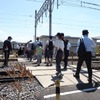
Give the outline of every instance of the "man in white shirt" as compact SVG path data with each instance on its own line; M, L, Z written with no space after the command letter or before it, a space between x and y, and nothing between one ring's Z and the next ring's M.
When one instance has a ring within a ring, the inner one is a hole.
M56 37L57 37L56 41L55 42L55 46L57 51L56 56L56 69L57 73L56 73L59 78L62 74L61 73L61 68L60 64L62 60L64 47L64 44L62 40L62 36L61 33L57 33Z
M86 65L87 65L88 73L88 79L89 83L92 83L92 70L91 66L92 52L92 47L96 47L96 45L92 39L88 37L89 32L87 31L89 30L83 30L82 33L83 37L82 38L85 46L86 52L86 54L82 56L78 56L78 60L76 74L75 72L74 77L79 78L80 78L79 75L83 61L85 61ZM78 39L78 43L77 52L80 44L80 41Z

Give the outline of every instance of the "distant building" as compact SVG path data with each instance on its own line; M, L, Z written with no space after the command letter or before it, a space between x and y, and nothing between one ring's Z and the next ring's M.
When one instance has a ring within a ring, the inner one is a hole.
M100 42L97 42L97 45L100 46Z

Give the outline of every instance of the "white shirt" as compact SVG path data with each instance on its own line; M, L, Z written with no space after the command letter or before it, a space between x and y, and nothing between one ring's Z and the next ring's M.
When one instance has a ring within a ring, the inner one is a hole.
M70 50L71 46L72 45L68 42L67 46L67 50Z
M86 35L85 34L82 38L84 42L85 47L87 52L91 51L92 53L92 48L96 48L96 45L92 38L90 38ZM79 38L77 45L78 45L77 49L77 51L80 43L80 39Z
M58 39L55 41L55 46L57 49L61 49L63 52L64 48L64 42L62 40Z

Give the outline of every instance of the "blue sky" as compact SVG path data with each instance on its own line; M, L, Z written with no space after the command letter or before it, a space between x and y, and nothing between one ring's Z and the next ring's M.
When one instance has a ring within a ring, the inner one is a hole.
M13 41L24 42L26 42L30 40L30 39L33 40L34 34L34 22L35 10L39 10L45 0L0 0L0 40L3 41L9 36L9 35L13 37ZM76 7L72 6L73 1L80 1L78 0L59 0L59 2L64 1L65 1L64 3L60 5L58 9L57 10L56 4L56 0L55 0L55 4L53 9L52 18L52 35L54 35L58 32L64 32L64 34L69 36L76 37L80 37L82 33L80 32L84 29L88 29L91 37L93 37L100 36L100 10L88 9L90 8ZM47 13L47 18L44 13L43 20L43 24L41 19L39 24L38 22L37 29L37 36L45 35L49 35L49 13ZM92 3L100 4L100 0L81 0L84 1ZM96 8L100 9L100 5ZM71 3L71 6L68 5ZM84 3L83 7L85 5ZM87 5L90 6L92 5ZM92 7L94 7L93 5Z

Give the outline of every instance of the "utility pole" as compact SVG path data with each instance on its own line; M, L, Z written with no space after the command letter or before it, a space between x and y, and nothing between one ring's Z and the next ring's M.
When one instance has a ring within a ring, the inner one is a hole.
M50 4L49 13L49 36L53 35L52 34L52 0L50 0Z
M53 8L52 5L53 5L55 0L45 0L45 1L38 12L36 10L35 13L35 41L36 39L37 30L36 32L37 28L38 21L40 21L41 16L43 19L43 14L45 13L46 15L48 10L49 12L49 36L53 35L52 34L52 12ZM58 1L59 0L57 0L57 1Z
M36 22L37 18L36 20L37 16L36 18L37 10L35 10L35 32L34 39L36 42L36 38L37 28L37 20Z

